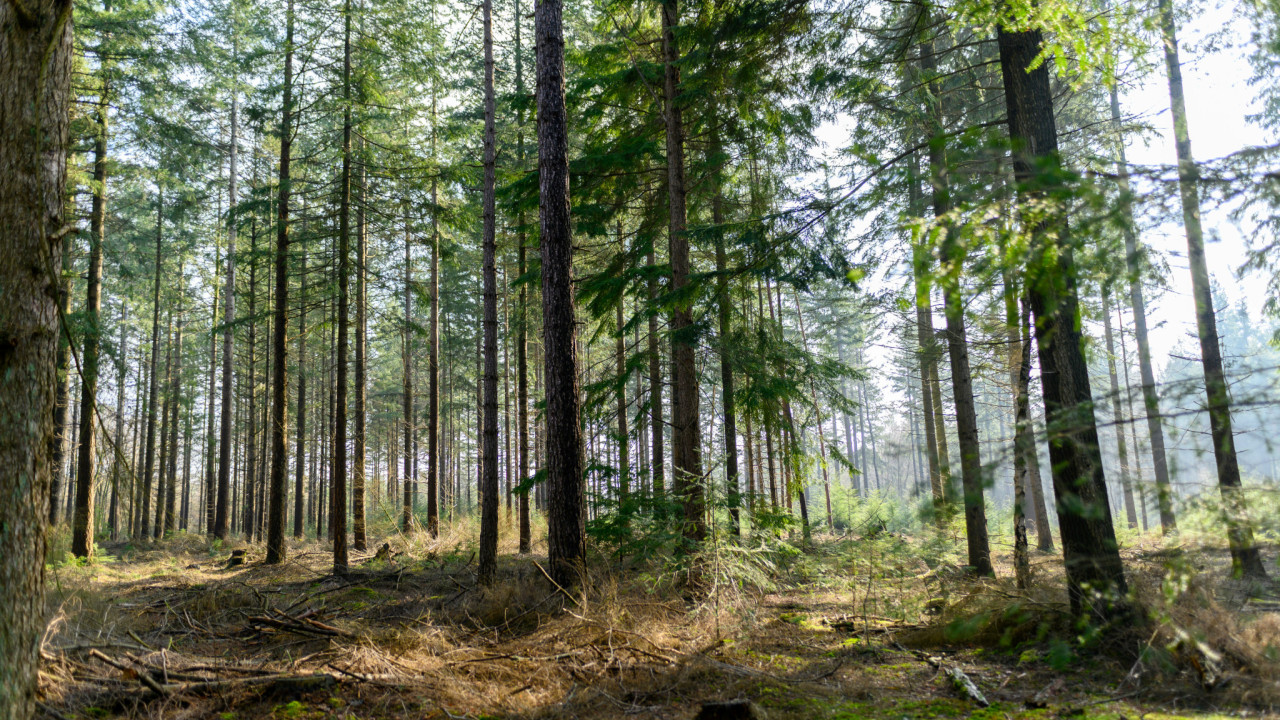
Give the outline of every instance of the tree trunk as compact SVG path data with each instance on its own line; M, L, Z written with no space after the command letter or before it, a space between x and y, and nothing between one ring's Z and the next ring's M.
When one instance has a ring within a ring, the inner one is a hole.
M236 242L236 196L238 109L238 95L233 89L231 112L229 158L227 243L224 297L222 365L219 455L217 482L217 497L212 535L217 539L225 541L229 531L229 510L232 456L234 411L233 406L233 323L235 319L235 298L234 293Z
M1117 141L1117 174L1122 204L1130 302L1135 318L1135 330L1139 353L1139 361L1146 418L1156 479L1157 497L1163 533L1168 534L1176 531L1176 516L1173 509L1163 430L1149 342L1137 236L1129 199L1131 195L1127 161L1123 139ZM1113 83L1110 88L1110 109L1113 128L1119 137L1121 120L1117 88ZM1135 456L1139 453L1135 442Z
M266 564L280 564L287 558L286 533L286 496L288 463L287 448L287 343L288 303L289 209L291 189L291 150L293 119L292 93L293 71L293 1L289 1L286 11L286 39L282 112L280 131L280 158L278 182L277 223L272 358L271 451ZM298 460L301 468L301 455Z
M1127 587L1116 541L1101 459L1086 362L1080 332L1076 325L1078 310L1075 267L1066 236L1069 231L1065 220L1053 224L1041 223L1034 227L1026 278L1030 303L1037 318L1036 335L1050 441L1050 452L1071 608L1075 615L1091 613L1106 619L1128 613ZM1035 168L1058 162L1057 139L1047 65L1027 71L1042 50L1040 30L1014 32L1001 27L998 36L1010 134L1014 148L1014 170L1026 203L1057 183L1059 175L1040 173Z
M358 186L356 249L356 310L354 380L355 397L354 402L352 484L352 520L353 546L356 551L364 552L367 548L366 525L366 495L368 483L366 479L367 449L367 391L366 366L367 334L366 285L367 231L365 207L366 197L366 183L365 164L362 161Z
M564 47L561 0L539 0L535 10L540 207L545 372L546 378L548 555L551 577L562 586L580 583L585 556L585 519L575 306L573 294L573 257L569 195L567 114L565 104Z
M932 319L929 278L929 256L921 242L912 240L912 259L915 296L916 329L921 392L921 399L931 493L934 506L934 519L939 529L946 525L947 511L935 423L933 421L933 391L931 378L936 369L933 359L932 341L935 335ZM912 153L909 166L908 190L912 215L922 214L922 200L919 192L917 155ZM844 421L846 440L851 462L853 458L849 418L846 414Z
M154 268L153 305L148 411L146 438L146 448L138 535L143 538L150 537L150 514L151 490L155 469L155 450L159 377L157 371L158 367L160 340L159 341L160 293L162 270L163 189L157 186L157 199L156 251Z
M648 320L649 391L651 442L651 464L650 468L653 499L656 510L655 514L661 519L666 513L663 400L661 366L661 355L658 336L658 313L651 309ZM648 255L648 264L651 270L648 280L648 298L651 305L656 305L658 294L658 281L654 269L656 265L656 253L651 246Z
M170 399L169 442L169 455L164 507L164 533L171 536L176 528L176 518L175 514L178 444L179 415L183 358L183 340L185 323L180 310L179 321L175 329L174 350L174 362L169 391ZM180 261L179 279L183 277L182 266ZM183 299L179 298L179 309Z
M527 346L529 312L528 283L524 277L527 271L527 239L525 231L526 217L522 209L517 219L517 236L518 272L520 279L516 348L517 380L517 419L519 484L523 486L530 478L530 446L528 408L529 400ZM525 169L524 124L524 100L526 92L523 77L523 57L521 49L521 32L522 20L520 0L514 0L513 18L515 49L515 76L516 94L520 101L517 105L517 165L520 170ZM525 489L518 497L519 549L520 554L531 553L532 546L530 519L530 491Z
M481 523L477 580L482 586L492 583L496 574L499 493L498 472L497 357L496 247L496 139L492 26L492 0L482 0L484 47L484 109L482 231L483 255L483 375L482 476L479 490L481 498Z
M1207 406L1224 515L1235 575L1261 579L1268 577L1255 539L1243 492L1233 433L1229 392L1222 358L1200 216L1199 175L1192 152L1184 96L1172 0L1159 0L1158 7L1168 80L1179 172L1179 185L1196 313L1198 337L1201 349Z
M706 536L705 505L701 461L698 381L696 371L695 349L688 330L693 323L689 301L681 299L672 311L671 334L673 381L673 422L674 436L673 459L674 489L684 507L683 533L689 541L700 543ZM678 0L662 0L665 115L669 219L668 234L672 293L679 293L686 287L690 270L689 239L685 229L687 225L683 122L679 63L680 55L676 34L679 17Z
M351 0L346 0L344 7L343 119L342 167L341 171L337 271L337 287L338 291L334 417L334 430L331 490L331 514L330 525L333 537L334 574L345 575L348 569L347 532L347 444L349 313L351 174L351 32Z
M1102 307L1104 319L1104 334L1106 347L1112 409L1120 468L1122 491L1128 524L1131 529L1136 529L1138 525L1136 509L1128 464L1128 451L1124 429L1127 423L1123 413L1115 359L1116 355L1111 320L1111 289L1109 283L1104 283L1102 289Z
M78 558L92 555L94 535L94 504L93 481L94 477L96 400L99 371L99 353L101 325L102 252L106 234L105 223L109 89L108 81L104 76L97 109L97 129L94 140L93 193L91 214L90 253L87 280L81 372L82 379L80 421L80 437L73 525L72 551Z
M306 435L306 402L307 374L305 369L307 360L306 351L306 329L308 294L308 281L307 256L304 248L300 253L301 271L301 286L299 294L297 352L297 372L298 378L297 401L297 426L295 460L295 486L293 536L299 539L304 538L304 507L303 502L305 475L305 467L307 456L305 443Z
M0 224L0 354L0 454L0 527L4 527L4 551L0 560L0 669L0 706L13 718L31 718L35 712L40 639L44 630L45 522L49 515L51 462L59 335L59 269L62 265L62 239L72 231L63 227L69 114L69 86L73 59L71 2L43 1L0 4L0 78L4 78L0 96Z

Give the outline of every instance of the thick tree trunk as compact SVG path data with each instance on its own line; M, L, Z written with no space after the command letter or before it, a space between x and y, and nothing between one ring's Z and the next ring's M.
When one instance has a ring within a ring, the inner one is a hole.
M284 70L283 103L280 130L280 157L278 181L277 224L272 352L271 454L269 491L267 507L267 547L266 564L279 564L287 558L287 547L285 542L287 513L286 498L288 462L287 449L287 354L289 219L291 195L291 151L293 120L293 3L289 1L286 11L286 49Z
M59 336L59 269L62 265L61 239L72 231L63 227L72 47L72 3L64 1L0 2L0 78L4 78L0 101L0 228L0 361L0 501L0 524L5 552L0 552L0 708L12 718L26 719L35 715L40 639L45 629L44 590L45 525L50 509L51 441L57 377L56 364Z
M551 577L562 586L580 583L585 555L585 515L575 305L573 294L573 251L571 233L568 162L568 129L565 99L564 50L561 0L538 0L535 11L538 131L543 312L546 379L548 552Z
M1128 613L1127 588L1114 531L1102 464L1081 334L1076 324L1078 309L1075 266L1067 238L1068 226L1064 220L1035 226L1028 266L1027 288L1031 306L1037 318L1036 335L1050 441L1050 452L1071 608L1076 615L1090 613L1107 619ZM1051 189L1059 176L1036 171L1045 164L1058 162L1057 138L1047 65L1027 71L1043 49L1039 30L1014 32L1001 27L998 36L1010 134L1013 143L1015 177L1028 201Z
M212 536L225 542L229 531L229 511L232 456L234 411L233 402L233 323L235 319L235 298L234 294L236 241L236 200L238 105L238 95L233 89L231 111L229 157L227 242L225 280L223 303L223 334L219 451L215 515Z
M482 475L479 491L482 505L477 580L484 585L492 583L496 574L499 493L498 474L497 353L496 250L496 139L492 26L492 0L482 0L484 47L484 108L482 230L483 256L483 374Z

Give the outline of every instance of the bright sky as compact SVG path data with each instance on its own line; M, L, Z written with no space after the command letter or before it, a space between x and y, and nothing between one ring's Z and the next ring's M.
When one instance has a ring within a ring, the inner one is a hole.
M1230 30L1223 35L1248 41L1249 32L1245 22L1234 20L1228 10L1203 7L1193 20L1178 30L1193 153L1199 161L1218 158L1251 146L1275 142L1263 130L1245 119L1254 109L1255 90L1247 84L1253 72L1247 63L1248 47L1206 49L1205 33ZM1168 224L1141 228L1143 243L1163 255L1170 266L1169 291L1147 299L1154 362L1158 376L1176 346L1194 347L1195 321L1180 208L1176 203L1170 207ZM1152 127L1153 133L1130 139L1127 155L1131 164L1149 166L1176 164L1163 55L1153 57L1158 62L1140 85L1128 87L1121 96L1122 112ZM1240 228L1231 222L1226 212L1204 202L1202 212L1211 274L1222 284L1233 304L1244 296L1252 318L1259 319L1266 296L1266 279L1255 274L1239 278L1235 275L1245 260L1246 240ZM841 147L847 138L845 128L838 123L822 127L818 134L829 152ZM884 353L871 349L872 363L885 363Z
M1215 32L1232 22L1230 37L1249 38L1248 28L1221 9L1210 8L1178 31L1193 154L1199 161L1225 156L1249 146L1265 144L1276 141L1245 118L1254 111L1255 89L1247 84L1252 72L1247 62L1247 49L1242 47L1209 52L1200 49L1206 32ZM1161 228L1144 228L1143 241L1166 256L1171 268L1171 291L1148 302L1152 322L1164 325L1152 333L1153 359L1161 368L1180 339L1188 342L1195 332L1194 310L1190 292L1190 279L1185 257L1186 243L1179 215ZM1266 278L1253 275L1237 278L1236 273L1245 260L1246 237L1221 211L1205 203L1202 217L1209 245L1206 250L1211 273L1222 284L1233 303L1244 297L1252 317L1258 319L1266 296ZM1128 151L1129 162L1142 165L1171 164L1176 161L1167 84L1161 63L1160 72L1148 76L1147 82L1122 96L1122 112L1143 116L1161 135L1130 141ZM1216 234L1221 242L1211 242Z

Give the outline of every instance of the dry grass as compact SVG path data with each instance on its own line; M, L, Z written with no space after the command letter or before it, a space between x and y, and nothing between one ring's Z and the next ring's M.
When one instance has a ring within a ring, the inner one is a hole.
M1148 647L1093 657L1083 645L1063 669L1049 663L1051 643L1072 638L1057 557L1037 556L1038 582L1030 592L1015 592L1010 581L974 581L955 571L954 559L916 540L890 535L864 539L820 538L803 554L783 546L758 551L722 546L693 559L599 559L572 596L548 583L540 543L532 556L517 556L513 531L501 533L498 583L487 589L474 585L476 525L469 520L446 526L440 538L392 532L352 558L351 574L331 576L329 548L317 543L291 544L288 564L263 567L260 548L248 546L247 565L226 569L227 547L214 550L201 538L183 535L156 545L106 548L114 560L53 566L41 693L49 711L66 717L121 716L144 718L356 717L689 718L703 701L749 697L766 707L770 718L944 717L973 711L939 675L942 665L963 668L1000 710L990 717L1040 717L1024 703L1044 691L1052 708L1131 713L1182 707L1270 707L1274 700L1280 615L1242 602L1255 592L1222 583L1224 559L1213 549L1183 553L1202 565L1197 581L1175 590ZM1145 598L1171 577L1168 550L1146 539L1126 552L1135 583ZM1219 655L1225 681L1210 689L1188 669L1189 646ZM1009 578L1008 556L997 554L998 572ZM393 549L389 560L373 557L384 541ZM161 684L162 695L144 685L143 677ZM300 686L272 679L310 677Z

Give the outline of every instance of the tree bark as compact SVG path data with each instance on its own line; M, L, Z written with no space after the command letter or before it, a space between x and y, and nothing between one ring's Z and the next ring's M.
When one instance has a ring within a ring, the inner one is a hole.
M146 451L141 492L142 500L139 520L138 535L143 538L150 537L150 518L151 488L155 471L155 450L159 377L157 376L160 341L159 337L160 293L162 265L163 189L157 185L157 208L156 249L154 269L153 302L149 388L148 413L146 437Z
M516 348L517 380L517 419L519 484L524 485L530 476L530 444L528 415L529 393L528 382L527 341L529 316L528 283L524 277L527 271L527 239L525 231L526 217L522 209L517 219L517 234L518 272L520 279ZM521 31L522 21L520 0L513 0L513 15L515 51L515 81L517 97L521 100L517 108L517 158L518 168L523 171L525 166L524 128L523 101L526 93L523 77L523 56L521 50ZM519 553L524 554L530 553L532 548L530 517L530 490L524 490L518 497Z
M337 283L338 288L334 420L333 461L331 487L331 523L333 539L334 574L345 575L348 569L347 532L347 451L349 311L351 177L351 43L351 0L346 0L344 7L343 118L342 164L340 188Z
M492 0L482 0L484 47L484 109L482 231L483 255L483 375L482 476L479 490L481 502L481 523L477 579L482 586L492 583L496 575L499 492L498 473L497 354L496 251L496 140L492 22Z
M229 511L232 457L234 411L233 404L233 323L235 319L235 298L234 294L236 241L236 196L238 109L238 95L233 89L231 111L229 157L227 240L225 280L223 304L223 331L219 456L217 483L217 495L212 535L217 539L225 541L229 531Z
M1071 609L1076 616L1090 613L1105 619L1128 614L1127 588L1114 531L1102 464L1082 338L1076 323L1079 309L1074 266L1066 221L1034 226L1026 280L1030 303L1037 320L1035 330L1050 439L1050 452ZM1010 135L1014 146L1014 172L1025 201L1032 201L1061 181L1058 174L1036 171L1039 166L1058 163L1057 138L1047 64L1027 71L1042 50L1040 30L1015 31L1001 26L998 37Z
M96 397L99 373L99 353L101 325L102 252L106 234L105 223L106 203L109 82L104 76L97 109L97 127L94 140L93 192L91 214L90 253L86 287L85 320L81 369L82 376L79 455L77 459L77 480L73 526L72 553L78 557L87 557L92 554L94 537L94 481Z
M289 0L286 11L286 40L282 112L280 130L280 159L278 181L277 222L272 358L271 451L266 564L280 564L287 558L286 533L286 496L288 463L287 448L287 357L289 218L291 195L291 151L293 120L293 1Z
M676 300L671 319L671 336L674 395L673 400L673 422L674 436L673 459L674 489L684 507L683 535L691 542L700 543L706 536L705 503L701 461L698 382L696 368L695 347L689 336L692 317L689 299ZM678 65L680 54L675 30L679 23L678 0L663 0L662 7L666 141L669 218L668 234L672 292L678 294L687 287L690 268L690 252L687 225L684 144L680 73Z
M546 403L548 554L552 579L562 586L579 584L585 555L585 517L575 305L573 293L573 254L570 213L568 159L568 131L565 98L564 47L561 0L538 0L535 11L539 180Z
M0 705L12 718L25 719L34 716L40 639L44 629L45 523L49 514L54 404L56 399L61 239L72 232L63 225L72 61L72 3L62 0L0 3L0 78L4 78L0 96L0 228L0 370L0 500L0 524L5 552L0 553L0 682Z

